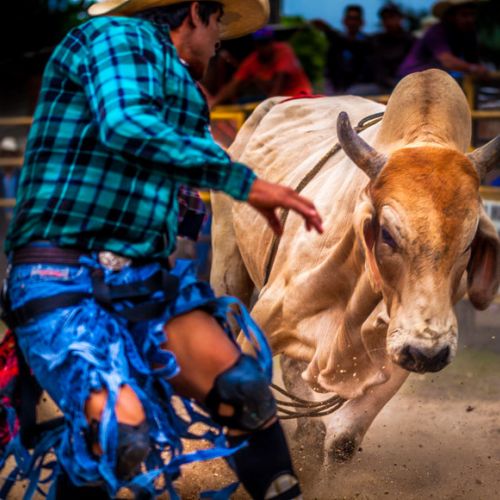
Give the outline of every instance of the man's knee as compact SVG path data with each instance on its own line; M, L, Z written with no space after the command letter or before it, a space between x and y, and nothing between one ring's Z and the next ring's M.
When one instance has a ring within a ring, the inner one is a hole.
M120 390L115 408L117 421L122 424L136 426L142 423L145 419L145 413L141 402L138 397L130 386L125 385Z
M115 406L116 419L120 423L131 425L138 425L144 421L145 415L142 405L138 397L130 386L124 385L119 392ZM85 407L85 412L88 422L99 421L106 405L108 397L108 391L106 390L92 392L86 402Z
M276 405L274 397L270 389L267 378L257 362L253 357L243 354L234 365L222 373L217 377L211 390L205 400L205 404L215 422L227 427L244 431L253 431L262 428L276 416Z
M140 465L146 458L150 451L149 427L145 419L145 412L139 399L130 386L123 386L119 393L115 409L118 425L117 459L116 472L119 479L128 480L140 473ZM91 394L86 403L86 414L89 421L89 427L87 433L87 440L90 451L97 456L102 454L99 436L99 422L107 401L108 391L100 391Z
M145 421L136 426L119 423L118 428L117 465L116 470L118 478L124 480L128 480L139 474L141 465L149 454L150 450L149 426Z

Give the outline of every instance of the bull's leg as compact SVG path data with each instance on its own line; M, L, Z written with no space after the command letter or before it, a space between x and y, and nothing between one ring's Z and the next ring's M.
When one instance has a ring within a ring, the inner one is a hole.
M292 439L294 444L307 451L308 460L314 458L316 462L323 462L324 458L324 443L326 432L326 428L321 418L311 418L307 417L296 419L296 429ZM301 373L305 370L307 363L302 361L295 360L284 355L280 355L280 360L283 382L287 391L300 398L311 401L315 401L315 394L312 390L301 377Z
M376 416L402 385L410 373L394 365L392 375L386 383L371 388L368 393L356 399L349 401L329 417L325 417L326 427L326 433L325 446L327 463L331 461L343 462L351 459L355 452L359 447L365 434Z
M221 193L212 195L212 210L213 214L212 235L212 248L213 252L210 279L211 285L217 295L231 295L237 297L248 307L250 303L254 286L242 260L236 241L232 220L232 199Z

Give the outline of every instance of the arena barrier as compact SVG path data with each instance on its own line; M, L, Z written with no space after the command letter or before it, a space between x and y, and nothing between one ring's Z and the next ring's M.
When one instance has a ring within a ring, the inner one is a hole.
M216 139L221 146L228 147L245 121L259 103L251 103L243 105L225 105L216 107L211 113L212 130ZM463 89L470 107L473 120L500 120L500 110L476 110L476 90L477 80L467 75L463 81ZM500 188L481 186L480 192L484 202L486 211L494 222L500 235ZM32 122L32 117L27 116L0 118L0 129L4 127L29 126ZM22 156L0 157L0 169L18 169L22 167L23 161ZM0 198L0 208L9 209L15 206L15 198ZM367 97L381 103L387 103L390 95L380 95ZM210 193L201 191L202 200L208 205L210 204ZM492 75L493 80L500 80L500 71Z

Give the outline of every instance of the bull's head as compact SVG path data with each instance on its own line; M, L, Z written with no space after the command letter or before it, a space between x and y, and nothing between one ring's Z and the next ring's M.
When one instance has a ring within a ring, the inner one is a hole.
M357 209L356 218L357 233L365 254L367 270L373 287L383 294L390 320L387 335L387 353L393 361L408 370L419 372L438 371L451 361L456 351L457 339L457 323L452 305L467 291L472 304L479 309L484 309L490 304L498 290L500 262L499 250L500 243L494 227L484 212L478 192L480 181L500 160L500 136L468 156L448 148L427 146L402 148L387 156L378 152L365 142L353 129L346 114L341 112L338 122L339 141L347 155L371 178Z

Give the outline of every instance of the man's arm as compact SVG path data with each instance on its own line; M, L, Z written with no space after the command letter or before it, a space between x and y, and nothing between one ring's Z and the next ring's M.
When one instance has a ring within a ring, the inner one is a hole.
M459 71L472 74L479 75L484 75L488 73L488 69L484 66L480 64L470 63L454 55L450 52L442 52L435 55L439 61L446 69L454 71Z
M181 133L167 123L161 113L163 98L177 99L174 95L165 97L163 89L163 79L155 62L153 53L146 48L156 41L144 39L149 35L126 25L113 34L104 33L95 39L89 48L87 61L82 61L81 78L104 145L140 168L151 168L158 172L164 172L166 176L187 185L224 191L236 200L246 201L264 216L273 230L280 235L282 228L275 212L277 208L288 208L303 216L308 231L313 228L322 233L321 218L312 203L289 188L261 180L245 165L235 162L209 137L195 137Z
M286 88L286 80L289 76L284 72L277 72L273 77L273 83L268 95L268 97L271 97L285 95L284 89Z
M488 73L488 70L483 65L470 63L454 54L453 53L450 46L445 32L441 25L437 25L434 27L430 28L426 35L424 35L424 41L428 49L432 52L434 56L442 65L446 69L452 71L460 71L466 73L481 75Z
M231 99L237 95L243 83L253 80L256 61L256 53L253 52L243 60L236 72L231 79L213 98L209 100L211 106L215 106L219 104L222 104Z
M104 32L92 41L88 48L87 59L81 62L80 77L103 144L127 161L141 168L153 169L183 184L223 191L238 200L246 200L255 177L254 173L243 164L233 162L209 135L202 137L186 134L169 124L162 113L164 99L180 99L177 95L165 95L164 85L168 87L157 63L154 52L149 48L158 42L146 30L130 25L115 27L111 33Z
M228 101L238 94L241 84L241 82L234 77L226 84L220 90L213 98L209 98L208 100L211 107L214 107L220 104L222 104Z

